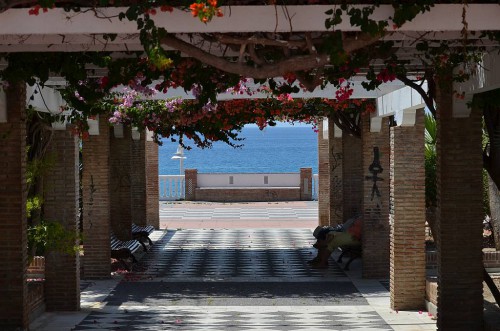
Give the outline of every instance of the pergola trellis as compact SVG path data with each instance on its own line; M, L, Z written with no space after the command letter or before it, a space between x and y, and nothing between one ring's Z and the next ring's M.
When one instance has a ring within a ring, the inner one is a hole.
M357 148L362 151L361 173L350 173L346 163L342 170L343 181L354 175L364 178L374 157L373 148L377 147L382 154L381 164L386 170L386 181L381 187L383 199L372 199L372 182L362 180L361 197L363 204L357 207L364 217L364 277L391 277L391 303L394 309L418 309L424 304L425 268L423 240L423 221L426 212L422 208L423 162L423 128L422 119L426 98L400 81L384 84L376 91L366 91L361 85L362 77L350 80L354 91L352 98L372 98L376 100L377 112L361 119L360 130L362 138ZM474 94L500 88L500 60L497 43L484 41L487 52L476 75L464 83L450 83L437 89L436 101L439 130L438 144L439 198L437 233L439 273L438 325L440 329L479 330L482 326L482 273L480 221L481 213L481 117L478 111L467 107L466 103ZM325 5L311 6L234 6L222 8L225 16L207 24L194 21L187 12L179 10L155 18L156 24L170 32L162 41L164 46L179 50L186 56L191 56L222 70L258 78L281 75L293 69L300 71L317 69L330 64L327 55L316 53L315 40L323 38L329 33L324 24L324 13L332 6ZM102 8L73 13L56 8L38 16L29 16L27 8L8 10L0 14L0 52L89 52L110 51L116 54L143 50L135 22L119 21L116 16L127 8ZM13 86L4 94L0 94L0 133L16 132L5 137L0 152L5 160L5 175L0 176L4 189L0 190L0 228L7 236L0 243L0 250L9 252L0 263L5 275L0 282L10 286L0 289L0 316L5 326L27 328L28 319L25 278L25 226L12 226L24 218L23 171L24 110L26 102L25 86ZM383 38L395 41L399 55L408 59L409 65L418 69L418 62L414 61L415 40L461 40L463 30L463 5L439 5L402 26L389 31ZM98 135L92 135L90 141L84 145L96 158L89 165L93 172L84 182L84 200L88 207L88 193L106 177L109 169L99 168L100 159L110 156L109 135L105 118L100 117ZM500 30L500 6L493 4L469 4L467 8L467 31ZM336 28L344 33L347 51L366 47L379 39L363 34L345 18ZM279 47L293 55L294 49L305 49L309 54L284 60L281 65L267 67L255 46ZM109 256L87 246L87 256L97 256L91 262L84 261L88 272L95 268L94 276L105 275ZM79 258L75 256L63 260L69 268L62 274L52 273L55 281L66 276L74 281L64 284L74 289L79 281ZM305 84L309 91L292 94L294 98L313 97L334 98L336 88L329 86L322 90ZM352 140L344 134L342 138L327 134L329 143L347 158ZM44 90L45 106L59 108L61 101L56 90ZM66 201L59 201L55 192L56 207L65 202L68 207L52 209L56 219L74 206L75 196ZM92 244L102 249L108 247L109 233L104 231L92 238ZM393 11L390 5L377 7L373 15L379 19L389 19ZM157 94L157 98L176 96L190 98L190 94L178 89L170 89L165 95ZM73 309L79 309L79 291L68 291L73 297L54 299L71 301ZM66 164L61 165L59 176L71 182L74 178L61 175L77 159L75 153ZM55 145L54 150L63 150L72 138L62 132L61 145ZM252 58L256 66L245 66L239 59ZM47 87L65 84L55 76ZM465 100L454 98L454 91L465 92ZM55 258L48 262L54 271L60 262ZM398 127L389 128L388 119L394 117ZM231 63L221 57L230 55L233 59ZM235 98L230 95L220 95L220 99ZM64 306L59 302L53 305L57 310ZM342 195L345 200L349 192L344 189ZM103 36L116 33L112 40ZM73 154L77 145L73 137ZM295 38L282 39L284 35ZM118 166L110 163L106 167Z

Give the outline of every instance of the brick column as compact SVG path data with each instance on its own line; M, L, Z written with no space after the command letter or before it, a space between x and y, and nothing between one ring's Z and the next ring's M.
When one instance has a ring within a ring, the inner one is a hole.
M317 185L318 185L318 220L320 226L329 226L330 186L329 152L329 137L324 137L324 124L328 125L321 119L318 124L318 171L319 177Z
M364 178L363 164L362 143L361 138L344 133L342 139L342 149L343 153L342 166L343 190L343 220L344 222L356 215L361 215L362 209Z
M438 319L437 324L439 330L483 330L483 292L482 274L483 270L482 249L482 222L483 217L482 202L482 160L481 143L482 135L481 112L474 108L469 118L454 118L452 103L453 94L451 86L444 86L447 80L440 79L437 97L437 230L435 237L437 243L438 257Z
M364 185L363 186L363 232L362 236L363 252L363 278L389 278L390 242L389 209L390 183L389 177L390 161L390 145L389 124L387 118L382 118L381 126L378 128L379 132L371 132L370 128L372 119L369 115L363 115L362 120L363 164ZM377 179L374 183L374 178Z
M303 201L308 201L312 200L312 168L300 168L300 199Z
M111 218L111 229L118 238L122 240L131 240L131 234L132 212L131 203L132 199L131 194L131 143L132 145L130 126L123 126L123 137L117 137L115 129L110 141L110 185L111 189L110 194L111 204L110 208Z
M160 226L159 207L159 172L158 167L159 163L158 158L158 144L155 142L146 138L146 166L145 164L146 172L146 204L147 224L154 226L157 230Z
M110 277L110 185L109 173L110 151L110 128L106 116L99 116L99 134L90 136L87 140L83 141L82 155L83 163L82 185L83 193L83 214L84 256L83 261L84 277L89 279L94 278L106 278Z
M391 127L391 165L390 169L391 199L390 209L391 231L390 241L391 255L390 281L391 287L391 308L395 310L416 310L424 308L425 304L425 205L425 177L424 154L424 110L417 110L415 126L405 126Z
M190 201L196 201L196 197L197 177L197 169L185 169L185 200Z
M28 313L26 277L27 257L26 183L26 91L24 83L10 86L6 93L7 123L0 123L0 236L0 330L6 330L28 329Z
M328 162L329 166L329 225L335 226L335 225L343 223L343 176L343 160L342 137L335 137L336 132L340 131L340 129L336 128L333 120L329 120L328 140L329 158Z
M132 208L131 209L131 221L139 225L147 225L147 214L146 210L147 200L146 175L146 143L145 134L143 133L137 133L139 139L131 141L131 153L130 157L131 171L130 179L131 201Z
M61 223L65 229L76 233L79 229L78 211L79 207L79 153L78 138L68 130L54 130L47 154L55 156L56 163L44 177L44 215L46 220ZM78 253L47 252L45 263L45 298L47 310L70 311L80 310L80 265ZM73 245L79 245L75 241Z

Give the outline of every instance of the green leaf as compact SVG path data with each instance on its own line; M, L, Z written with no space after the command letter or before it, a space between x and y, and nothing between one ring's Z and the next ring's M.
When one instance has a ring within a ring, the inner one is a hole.
M137 10L137 6L132 6L130 7L129 7L125 14L128 20L130 21L137 20L138 16Z
M142 18L138 18L140 19L137 19L137 28L141 30L142 30L144 26L144 20ZM141 32L142 34L142 31Z
M103 39L113 41L116 39L117 35L118 34L104 34L103 37Z
M421 51L422 52L427 51L429 47L428 42L424 41L422 42L418 42L416 45L416 47L417 51Z

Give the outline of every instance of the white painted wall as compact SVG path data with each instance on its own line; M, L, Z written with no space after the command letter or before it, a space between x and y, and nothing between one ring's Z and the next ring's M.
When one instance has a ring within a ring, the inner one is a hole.
M483 77L478 78L484 81L483 86L484 90L491 90L495 89L500 88L500 54L498 54L498 49L492 52L487 54L483 57L482 69L482 73Z
M407 86L403 87L403 88L393 91L382 96L377 98L377 117L384 117L394 115L396 115L396 120L398 124L402 122L403 112L404 110L417 109L423 108L425 105L423 100L419 93L413 89ZM424 90L427 90L427 84L428 83L424 82L423 87Z
M273 8L272 6L223 6L224 17L215 19L207 25L193 18L190 12L178 9L174 9L173 13L160 13L154 17L156 26L163 27L171 33L250 32L258 31L265 32L276 32L325 31L326 10L333 9L333 5L311 5L307 6L290 6ZM37 16L30 16L27 8L15 9L10 9L0 14L0 30L4 35L15 34L13 35L68 34L98 34L103 33L132 34L137 33L137 24L124 19L120 21L117 17L120 12L124 12L128 9L121 7L115 8L99 8L99 18L94 11L83 8L80 13L66 12L61 8L56 8ZM396 30L401 32L412 31L461 31L463 27L462 18L463 4L437 4L430 11L419 15L414 19ZM469 31L478 30L497 30L500 25L500 6L493 4L467 4L467 22ZM375 9L373 20L388 20L395 13L391 5L383 5ZM348 17L344 14L342 22L335 28L344 31L359 31L360 27L351 25ZM357 5L361 9L367 5ZM389 30L393 27L390 22Z
M36 85L32 86L26 85L26 89L27 105L31 105L33 107L38 111L43 112L48 112L54 115L62 115L61 107L66 105L66 102L64 101L60 92L55 89L47 87L40 88ZM64 114L68 114L67 110Z
M200 187L300 187L300 173L244 173L204 174L199 173L197 179L197 186ZM268 179L268 184L265 184L265 175ZM231 177L233 178L231 183Z
M489 91L495 89L500 88L500 56L497 49L495 51L488 53L483 56L482 63L473 68L457 68L466 71L472 71L474 74L470 79L462 83L454 82L453 89L459 93L465 93L465 98L461 99L457 98L453 98L453 111L454 117L468 117L470 113L471 109L468 105L472 100L474 94Z

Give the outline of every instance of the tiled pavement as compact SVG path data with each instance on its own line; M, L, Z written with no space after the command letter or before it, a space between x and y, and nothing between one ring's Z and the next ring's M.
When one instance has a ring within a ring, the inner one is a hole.
M199 202L160 202L160 216L162 228L174 229L185 228L270 228L314 228L317 223L318 216L317 201L297 201L295 202L267 202L245 203L221 203Z
M240 205L236 207L222 205L198 206L194 208L190 205L181 204L176 207L166 204L160 210L160 217L166 219L179 219L184 220L204 218L211 219L273 219L277 218L281 219L285 218L292 219L317 219L318 215L318 211L315 205L298 206L289 204L291 206L281 207L276 207L276 204L271 204L268 206L256 206L249 208L244 205Z
M394 312L389 309L389 293L385 287L386 281L360 279L360 260L354 261L350 271L345 271L331 259L329 269L321 270L311 269L306 262L313 256L311 229L259 229L189 229L180 231L154 232L155 243L150 251L143 256L136 271L110 280L92 282L82 293L82 311L77 313L46 313L31 326L33 330L47 331L72 330L274 330L435 330L435 321L424 312Z
M174 309L163 309L135 306L133 311L126 314L118 309L110 309L106 312L93 312L73 330L114 330L118 328L125 330L227 330L233 331L252 330L268 331L283 330L393 330L369 306L345 307L286 307L265 306L247 307L205 307L179 306Z
M315 255L312 246L314 239L310 230L302 229L247 229L203 230L190 229L179 231L170 231L154 245L152 250L141 261L146 269L140 276L159 278L170 281L182 280L197 281L260 281L290 280L323 281L327 278L337 281L341 278L347 282L346 274L335 263L329 268L325 270L311 269L306 263Z

